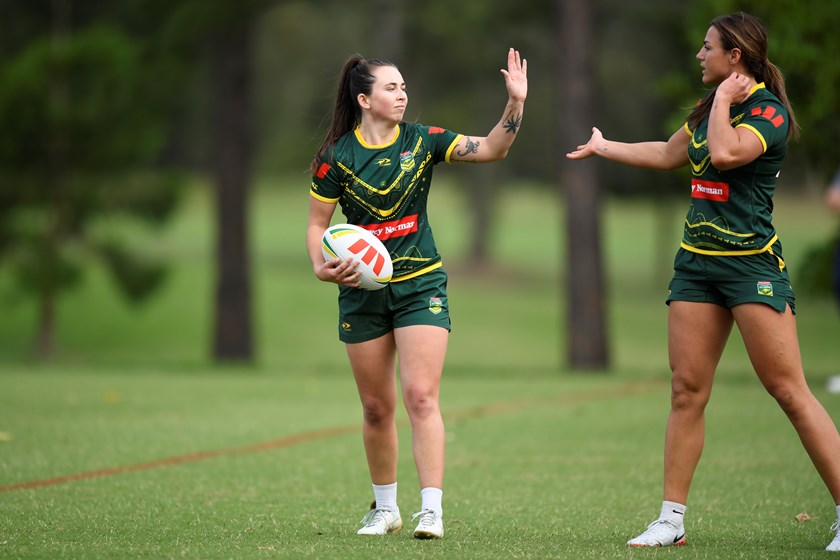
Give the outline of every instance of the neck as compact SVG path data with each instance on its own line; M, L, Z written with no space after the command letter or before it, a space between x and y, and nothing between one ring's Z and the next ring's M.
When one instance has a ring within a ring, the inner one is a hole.
M396 129L399 123L391 121L379 121L377 122L363 119L359 127L359 132L367 143L371 145L381 145L386 144L392 141L396 132Z

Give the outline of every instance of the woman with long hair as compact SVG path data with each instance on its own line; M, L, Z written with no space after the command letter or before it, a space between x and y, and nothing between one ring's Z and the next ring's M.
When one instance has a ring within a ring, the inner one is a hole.
M686 123L665 142L622 143L606 140L596 127L589 141L566 156L571 159L584 159L594 155L635 167L669 170L691 165L691 197L668 297L668 347L672 377L671 408L665 434L663 503L659 517L627 545L643 547L684 545L686 541L683 521L690 485L702 452L705 433L704 412L711 393L715 371L734 324L738 327L757 377L787 415L840 512L840 436L831 418L809 389L805 379L796 330L794 296L778 235L772 222L773 196L789 139L797 137L799 129L786 93L782 72L767 58L768 48L766 29L757 18L741 12L714 18L697 55L704 85L713 87L689 115ZM840 534L836 534L826 550L840 551Z

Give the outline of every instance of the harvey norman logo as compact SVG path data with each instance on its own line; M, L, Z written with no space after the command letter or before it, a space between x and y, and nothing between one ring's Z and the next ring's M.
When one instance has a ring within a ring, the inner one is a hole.
M691 186L692 198L697 198L723 202L729 201L729 187L728 183L707 181L693 178Z
M414 214L395 221L383 222L382 224L361 226L370 231L379 239L383 241L390 238L404 236L418 231L417 221L418 215Z

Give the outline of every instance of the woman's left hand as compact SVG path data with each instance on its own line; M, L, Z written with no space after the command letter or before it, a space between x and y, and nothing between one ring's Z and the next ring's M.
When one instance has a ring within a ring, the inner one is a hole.
M506 87L511 100L516 101L524 101L527 96L527 60L520 58L520 53L511 47L508 54L508 66L507 70L503 69L501 71L505 78Z

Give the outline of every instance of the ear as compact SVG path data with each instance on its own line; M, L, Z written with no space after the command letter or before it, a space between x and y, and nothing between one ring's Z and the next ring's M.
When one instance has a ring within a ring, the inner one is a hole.
M371 106L366 95L362 93L360 93L357 97L357 101L361 108L364 109L370 109Z
M735 47L729 51L729 60L730 64L734 65L738 63L741 59L741 52L740 48Z

